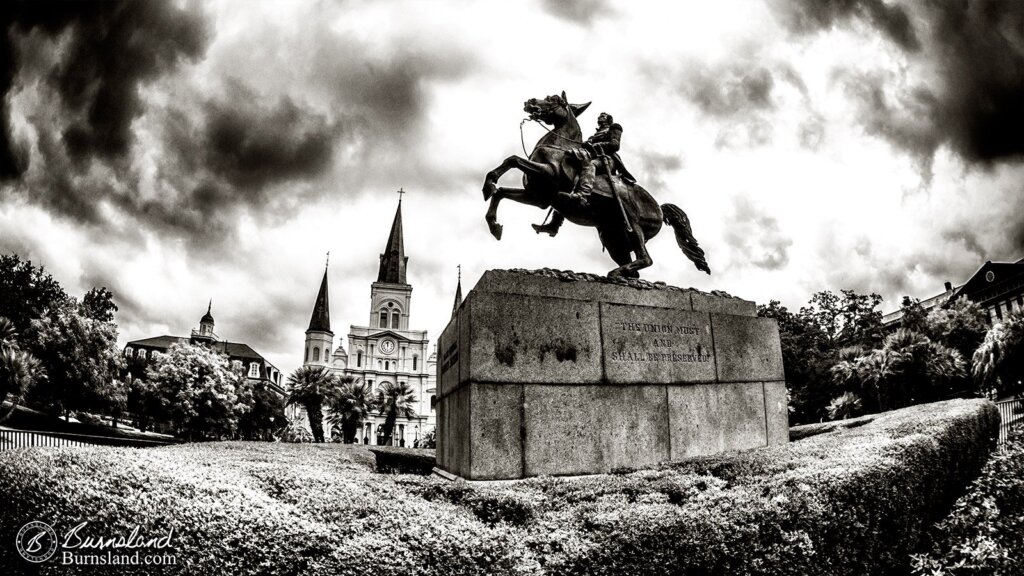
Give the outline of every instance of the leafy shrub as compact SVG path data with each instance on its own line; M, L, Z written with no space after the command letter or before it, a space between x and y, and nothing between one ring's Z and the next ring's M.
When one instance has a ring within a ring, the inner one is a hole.
M80 422L87 425L94 426L100 426L105 424L101 418L85 412L77 412L74 417Z
M101 447L78 449L19 449L0 452L0 493L4 498L0 537L8 542L28 520L50 521L60 532L87 518L93 534L158 533L174 528L177 565L167 572L181 574L495 574L500 575L589 574L905 574L925 528L946 510L984 465L999 418L993 404L978 400L956 400L876 415L872 422L776 447L695 459L628 474L565 478L540 477L513 483L464 483L412 475L375 473L373 457L365 447L349 445L224 442L140 450ZM33 573L9 544L0 548L0 566ZM93 567L81 567L79 573L95 574Z
M834 399L827 408L828 415L831 420L840 420L849 418L860 414L862 407L862 403L859 397L851 392L847 392Z
M1024 573L1024 464L1024 430L1018 429L1003 449L992 458L966 494L955 503L952 514L934 526L930 534L930 546L927 552L912 557L914 574L1015 576Z
M291 443L312 443L314 440L312 433L300 423L291 421L281 434L281 441Z

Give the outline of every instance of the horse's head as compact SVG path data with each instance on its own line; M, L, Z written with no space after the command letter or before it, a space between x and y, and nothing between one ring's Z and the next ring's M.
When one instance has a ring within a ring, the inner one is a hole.
M529 116L531 120L537 120L553 126L563 125L570 118L574 118L583 112L590 104L589 102L584 104L569 104L563 90L562 95L550 95L541 100L532 98L524 103L524 110Z

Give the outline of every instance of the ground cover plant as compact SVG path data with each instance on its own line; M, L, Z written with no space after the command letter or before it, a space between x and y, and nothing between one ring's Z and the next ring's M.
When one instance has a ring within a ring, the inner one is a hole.
M929 534L930 544L926 552L913 557L914 574L941 576L985 575L990 576L1013 576L1024 574L1024 427L1016 429L1005 446L993 456L965 495L957 501L951 514L933 527Z
M929 525L940 518L984 466L999 419L992 404L979 400L955 400L886 413L861 426L823 433L783 446L667 464L659 469L572 479L538 478L516 483L468 484L415 475L376 473L371 453L362 446L231 442L183 445L143 450L117 448L39 449L0 452L0 497L5 503L0 540L12 542L19 527L31 520L51 521L59 531L88 517L94 533L125 534L138 525L142 533L163 533L173 527L178 564L164 569L167 573L270 574L887 574L910 573L909 557ZM35 572L10 546L0 546L0 566ZM43 564L42 573L68 573L65 567ZM95 568L83 567L81 573L97 574Z

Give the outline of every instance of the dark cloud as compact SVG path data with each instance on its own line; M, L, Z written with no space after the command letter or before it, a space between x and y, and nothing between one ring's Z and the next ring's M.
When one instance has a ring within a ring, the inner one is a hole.
M896 72L877 70L839 71L837 78L861 104L861 121L867 130L920 159L926 177L930 176L931 161L939 146L947 146L966 161L986 166L999 161L1020 161L1024 150L1024 2L968 2L945 0L886 4L878 1L807 2L795 0L773 1L776 13L792 32L800 34L861 21L902 47L908 63Z
M903 7L884 0L769 0L771 5L782 24L796 34L810 34L858 20L878 29L889 39L905 49L916 50L920 48L920 43L910 17Z
M558 18L581 25L588 26L597 18L611 13L612 11L606 0L542 0L542 6L545 11Z
M299 178L307 178L321 174L330 163L336 129L325 116L302 108L286 95L273 105L262 105L252 92L239 84L233 83L224 99L208 101L204 106L205 128L204 139L199 147L210 169L232 184L242 187L261 187L267 184ZM240 102L253 102L250 106L239 105Z
M746 197L738 197L734 203L734 214L729 220L729 225L725 233L725 242L754 266L768 270L777 270L785 267L789 260L788 250L793 240L781 232L776 218L760 213Z
M0 51L0 91L6 96L16 85L21 57L15 37L34 32L61 39L62 60L57 68L47 71L46 78L59 96L70 121L63 129L62 139L72 157L78 160L124 157L132 143L131 122L143 112L138 90L141 85L171 70L183 59L195 59L204 52L208 37L208 30L196 5L181 10L170 1L138 2L123 1L71 2L39 0L5 2L3 10L4 49ZM7 101L3 113L4 134L0 141L0 176L10 177L20 175L27 165L23 146L13 141Z
M715 146L722 148L761 146L773 141L775 129L773 114L779 106L781 88L786 87L797 92L803 99L807 100L807 89L800 75L790 65L777 61L768 61L759 53L745 53L726 63L713 65L691 63L675 71L660 69L649 71L650 75L666 76L671 78L672 87L689 102L695 105L704 116L716 122L719 128Z

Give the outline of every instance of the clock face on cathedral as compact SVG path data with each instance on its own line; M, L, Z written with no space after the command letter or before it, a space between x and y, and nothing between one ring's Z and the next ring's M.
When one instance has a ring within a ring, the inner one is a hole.
M389 339L385 339L380 342L380 351L384 354L390 354L394 352L396 345L394 340Z

